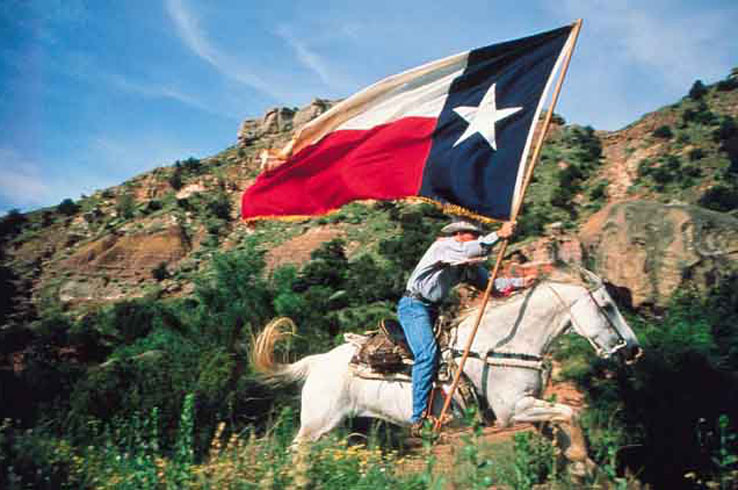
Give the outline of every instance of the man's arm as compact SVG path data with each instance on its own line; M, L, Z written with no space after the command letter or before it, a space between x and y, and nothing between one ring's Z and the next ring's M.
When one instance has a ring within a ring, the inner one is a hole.
M489 247L493 246L500 238L507 239L511 237L514 232L515 226L515 222L505 222L500 228L499 230L489 233L478 240L483 245Z

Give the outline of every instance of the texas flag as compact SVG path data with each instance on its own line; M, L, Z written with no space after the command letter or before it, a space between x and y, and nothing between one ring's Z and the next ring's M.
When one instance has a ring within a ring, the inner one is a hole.
M509 218L520 191L524 165L544 99L572 30L572 25L551 31L466 52L430 63L384 79L346 99L303 127L281 153L284 163L271 170L264 171L242 195L242 216L246 220L326 214L351 201L365 199L390 200L414 197L433 202L451 211L474 216L486 220L505 220Z

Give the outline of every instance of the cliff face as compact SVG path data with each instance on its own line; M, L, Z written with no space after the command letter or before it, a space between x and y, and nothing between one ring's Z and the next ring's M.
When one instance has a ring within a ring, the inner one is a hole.
M634 307L646 305L663 306L677 289L688 284L705 290L716 284L722 278L738 272L738 219L725 214L687 205L668 205L647 201L634 201L614 204L596 214L583 226L580 235L585 255L594 269L604 278L628 292Z

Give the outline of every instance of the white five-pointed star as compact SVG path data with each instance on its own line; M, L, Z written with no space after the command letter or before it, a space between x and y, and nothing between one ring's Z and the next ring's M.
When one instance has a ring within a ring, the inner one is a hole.
M497 110L496 97L496 84L492 84L484 96L478 107L464 106L457 107L452 110L469 123L465 131L454 144L453 148L477 132L484 137L493 149L497 151L495 127L496 122L508 117L522 109L522 107L517 107L501 109Z

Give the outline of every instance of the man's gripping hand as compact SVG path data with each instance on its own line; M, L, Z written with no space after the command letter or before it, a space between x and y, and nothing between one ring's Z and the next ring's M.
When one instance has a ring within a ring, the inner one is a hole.
M496 233L499 238L506 239L510 238L513 234L515 230L516 223L509 221L504 223Z

